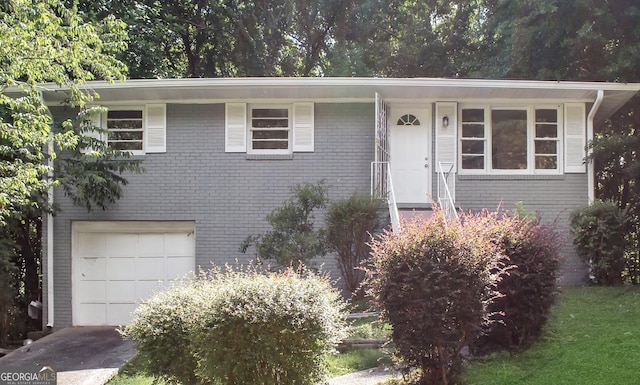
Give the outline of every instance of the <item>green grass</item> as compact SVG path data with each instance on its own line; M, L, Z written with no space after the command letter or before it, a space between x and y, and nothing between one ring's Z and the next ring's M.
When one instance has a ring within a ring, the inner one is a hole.
M329 377L335 377L349 373L376 367L382 364L387 365L391 364L390 358L383 353L380 349L358 349L330 356L328 360L329 362Z
M530 349L520 354L496 354L485 361L472 364L465 374L466 385L544 385L549 384L612 385L640 383L640 288L633 287L615 288L583 287L583 288L565 288L545 339Z
M380 349L361 349L328 356L329 374L330 377L336 377L344 374L376 367L382 364L390 365L391 362L388 356L384 355ZM133 361L125 366L116 377L115 376L107 385L154 385L152 376L144 374L134 359ZM162 385L165 383L160 381L157 385Z

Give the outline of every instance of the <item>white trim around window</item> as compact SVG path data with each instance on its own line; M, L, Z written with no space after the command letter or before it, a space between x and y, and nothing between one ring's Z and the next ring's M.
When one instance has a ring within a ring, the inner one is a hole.
M314 152L314 103L226 103L225 108L225 152L245 152L250 155L290 155L294 152Z
M149 153L166 153L166 104L147 104L145 105L123 106L108 106L107 111L91 119L94 126L108 130L109 134L92 131L87 134L106 141L114 149L128 152L134 155L143 155Z
M550 175L559 174L563 171L564 129L563 106L559 105L484 105L463 105L459 105L458 144L458 168L461 175L518 175L533 174Z

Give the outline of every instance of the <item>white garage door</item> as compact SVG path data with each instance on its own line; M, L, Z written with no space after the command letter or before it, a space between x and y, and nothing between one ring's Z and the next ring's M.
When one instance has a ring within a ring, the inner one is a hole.
M73 266L72 270L73 282L73 325L124 325L130 321L131 313L137 306L156 291L168 286L171 280L182 277L195 269L195 241L194 224L190 222L75 222L73 226Z

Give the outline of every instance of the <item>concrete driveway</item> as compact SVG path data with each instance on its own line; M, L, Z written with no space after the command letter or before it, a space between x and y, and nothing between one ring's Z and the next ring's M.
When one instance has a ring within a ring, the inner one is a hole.
M58 385L100 385L105 383L116 374L119 368L137 353L131 340L124 341L114 327L74 327L60 330L53 333L28 345L14 351L0 359L0 367L32 365L39 366L49 366L57 373Z

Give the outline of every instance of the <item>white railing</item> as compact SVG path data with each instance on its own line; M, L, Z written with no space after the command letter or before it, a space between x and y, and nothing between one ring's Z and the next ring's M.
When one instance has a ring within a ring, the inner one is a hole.
M438 205L444 212L446 218L458 218L458 214L455 205L455 175L454 170L455 164L448 162L438 162Z
M392 227L392 231L396 233L400 231L400 218L395 197L389 164L389 162L375 161L371 163L371 196L374 198L386 199L388 203L391 223Z

